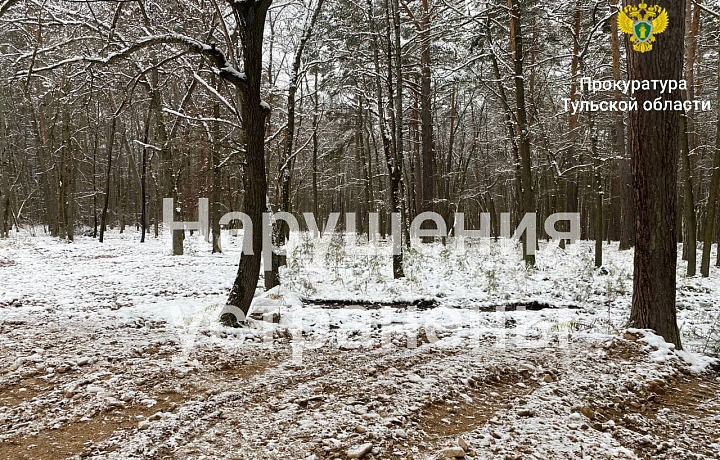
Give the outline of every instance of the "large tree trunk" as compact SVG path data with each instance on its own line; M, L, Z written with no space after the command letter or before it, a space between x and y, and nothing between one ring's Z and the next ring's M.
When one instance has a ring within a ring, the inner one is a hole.
M675 239L676 199L680 114L676 111L647 111L642 109L644 101L652 101L661 96L659 88L635 93L640 109L631 112L632 145L636 219L636 247L634 257L634 272L632 310L630 320L633 327L652 329L680 349L681 340L676 318L676 283L677 245ZM682 78L683 60L685 7L681 3L673 0L657 0L659 5L666 8L672 23L653 45L653 51L642 53L636 52L626 37L628 59L628 75L630 80L678 80ZM674 100L680 100L680 93L676 91L668 96ZM625 4L635 4L627 0Z
M718 190L720 186L720 105L718 105L716 127L716 139L712 175L705 217L703 224L703 248L701 264L701 273L703 277L709 277L712 243L715 230L717 212ZM720 55L718 58L718 75L720 75ZM717 92L719 102L720 100L720 85L718 85ZM720 248L716 259L720 262ZM718 49L720 52L720 37L718 40Z
M267 182L265 164L265 142L266 118L270 112L269 107L261 100L262 56L264 27L267 10L273 0L258 0L253 2L247 1L233 4L236 13L241 22L240 35L242 45L244 69L246 81L240 88L244 129L243 134L246 152L243 176L245 191L243 198L243 212L250 217L252 224L252 242L253 254L242 252L237 274L228 299L228 304L237 307L247 316L258 282L262 256L262 215L266 208Z

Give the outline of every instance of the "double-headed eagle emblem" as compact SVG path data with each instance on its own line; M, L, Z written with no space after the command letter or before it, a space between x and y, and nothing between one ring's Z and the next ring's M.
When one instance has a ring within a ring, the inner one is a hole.
M629 34L634 50L642 53L653 50L652 43L656 41L655 35L664 32L668 26L669 22L668 14L666 9L656 5L650 7L645 3L641 3L637 6L631 5L626 6L618 12L618 26L623 33Z

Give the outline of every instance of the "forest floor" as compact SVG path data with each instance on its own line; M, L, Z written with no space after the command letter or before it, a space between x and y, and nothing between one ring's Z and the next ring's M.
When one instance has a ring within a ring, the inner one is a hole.
M720 374L715 360L720 346L720 271L714 268L710 279L678 277L678 313L686 351L678 352L650 332L625 329L630 302L632 253L606 244L606 265L595 270L591 244L577 243L564 250L543 243L535 270L525 268L511 242L483 242L460 249L434 243L408 253L405 280L392 280L386 246L376 251L330 242L323 252L306 239L293 242L281 287L258 295L246 328L221 327L216 321L237 268L239 237L225 237L225 254L209 255L206 242L189 237L185 256L172 257L166 240L137 244L137 234L111 234L103 245L83 236L71 245L47 237L18 235L0 242L0 459L413 459L603 459L720 459Z

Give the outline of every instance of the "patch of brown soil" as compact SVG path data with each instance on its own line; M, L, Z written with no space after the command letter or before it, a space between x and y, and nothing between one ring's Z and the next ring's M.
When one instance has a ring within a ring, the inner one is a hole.
M474 388L469 388L463 392L473 400L468 401L461 397L439 401L424 408L421 417L420 426L425 433L442 437L450 437L473 430L485 424L494 416L497 411L507 408L511 401L515 398L529 395L537 386L537 382L522 378L522 374L500 376L495 375L482 382L478 382ZM523 380L524 385L517 385Z
M53 386L44 381L34 378L28 378L14 385L10 385L0 388L0 406L5 406L9 407L16 406L26 401L32 400L32 399L41 394L51 390Z
M34 436L12 439L0 444L0 460L59 460L78 455L84 456L91 453L94 446L119 433L136 429L141 421L159 412L171 412L178 406L190 400L195 395L202 393L220 381L228 382L248 379L264 371L276 362L273 358L260 358L245 364L234 363L226 361L217 365L213 371L200 375L200 379L184 383L181 378L174 382L166 381L163 386L173 385L184 387L182 392L165 392L152 396L158 403L151 407L139 404L123 407L114 407L89 419L68 423L57 429L47 429ZM40 390L31 391L28 386L28 391L21 393L21 398L11 393L6 396L0 393L1 402L11 406L40 394ZM143 387L150 388L159 382L149 380ZM112 446L105 451L113 450Z
M680 458L676 451L689 451L712 458L717 458L718 452L711 445L720 442L720 435L715 427L720 416L720 381L711 376L693 376L681 375L668 381L653 381L646 387L636 392L637 399L634 404L624 405L621 409L605 412L605 419L612 420L625 429L615 433L615 437L624 445L634 451L640 458L649 459ZM636 438L630 437L627 433L635 433L652 441L638 443Z
M0 446L0 459L15 460L60 460L76 455L89 454L93 444L106 440L115 432L136 428L139 422L157 412L167 412L173 403L181 402L181 396L176 394L158 395L158 403L150 408L142 405L136 405L125 408L116 408L87 420L67 424L58 429L44 431L35 436L26 437L21 439L13 439Z

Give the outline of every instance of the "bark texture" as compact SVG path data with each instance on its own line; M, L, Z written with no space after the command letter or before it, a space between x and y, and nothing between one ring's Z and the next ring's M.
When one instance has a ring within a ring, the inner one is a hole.
M680 113L676 111L646 111L641 109L630 113L631 126L636 218L636 242L631 323L634 327L652 329L680 349L681 343L676 317L675 291L676 284L677 246L675 239L676 211L676 196L680 125ZM630 79L645 80L681 80L683 71L683 60L685 7L680 1L659 0L657 4L667 9L671 22L666 31L658 36L652 51L644 53L635 52L628 38L626 42L628 57L628 74ZM659 88L635 93L641 108L644 101L652 101L661 96ZM678 91L662 97L668 99L681 99Z

